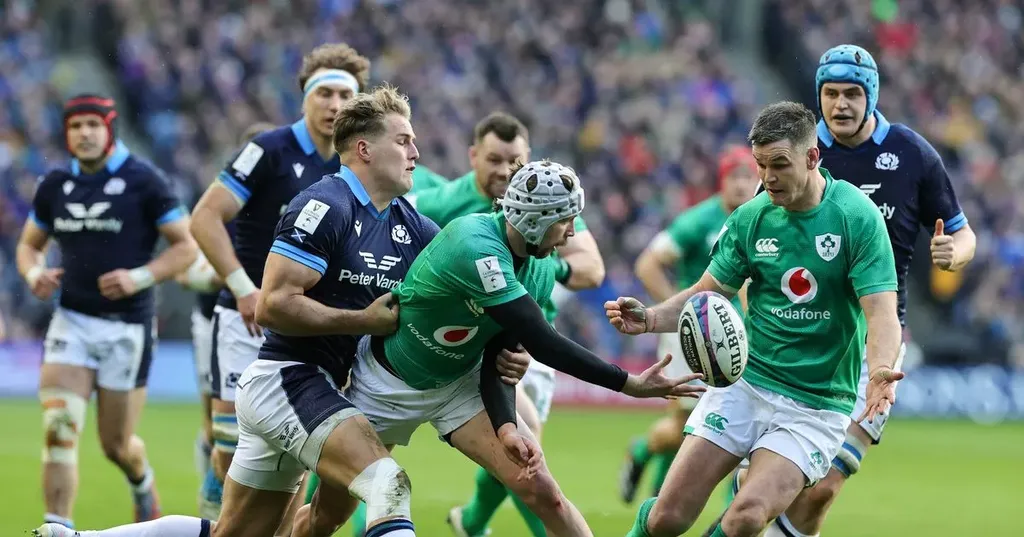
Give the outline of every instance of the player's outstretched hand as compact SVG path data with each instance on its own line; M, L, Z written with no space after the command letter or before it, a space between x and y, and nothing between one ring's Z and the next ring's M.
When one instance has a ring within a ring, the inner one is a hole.
M519 433L516 424L507 423L497 430L498 438L510 460L522 469L518 477L522 479L529 479L540 468L542 456L541 448L529 438Z
M250 335L255 338L261 337L263 332L261 327L257 324L255 318L256 306L258 302L261 291L258 289L243 297L236 299L236 307Z
M64 269L60 268L45 268L30 284L30 289L33 295L42 300L49 300L60 286Z
M394 333L397 329L398 316L399 306L396 298L389 292L378 298L366 308L363 310L364 322L364 330L367 335L388 335Z
M932 263L936 266L943 270L951 270L955 260L955 241L952 236L944 234L944 223L942 219L937 219L934 234L930 242L930 248Z
M896 382L906 377L903 372L894 370L889 367L885 366L876 368L870 375L866 391L866 404L864 412L856 419L857 423L866 420L871 423L875 417L886 414L895 402Z
M648 325L653 321L651 310L636 298L628 297L620 297L615 301L609 301L605 302L606 315L613 327L624 334L637 335L649 331Z
M695 380L703 380L703 375L698 373L675 378L666 377L663 371L673 358L671 354L666 354L662 360L649 368L639 375L630 374L622 392L633 397L642 398L664 397L671 399L682 397L698 398L706 390L705 386L687 384Z
M515 350L503 349L497 358L496 367L502 382L509 385L516 385L522 379L529 367L532 360L531 356L520 344Z

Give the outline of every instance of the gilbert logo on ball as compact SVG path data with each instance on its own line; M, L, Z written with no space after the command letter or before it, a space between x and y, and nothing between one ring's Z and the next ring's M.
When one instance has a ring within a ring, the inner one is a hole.
M701 292L690 298L683 308L678 323L678 335L684 357L692 372L704 374L704 382L713 387L723 387L733 384L741 377L746 365L748 356L748 342L742 317L725 297L713 292Z
M433 335L436 342L444 346L451 347L462 345L469 341L475 336L479 329L478 327L455 326L445 326L435 330Z

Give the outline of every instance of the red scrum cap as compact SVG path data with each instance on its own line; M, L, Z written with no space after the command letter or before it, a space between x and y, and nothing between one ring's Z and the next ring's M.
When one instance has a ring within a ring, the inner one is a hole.
M725 178L737 169L742 167L749 168L752 173L756 173L757 167L756 162L749 147L738 145L730 145L723 149L719 155L718 164L718 187L720 189Z
M68 151L74 153L67 138L69 120L75 115L90 114L99 116L107 127L109 135L107 145L104 150L105 154L114 146L116 138L113 123L118 114L115 107L115 101L111 98L90 94L80 94L69 99L64 106L63 120L65 140Z

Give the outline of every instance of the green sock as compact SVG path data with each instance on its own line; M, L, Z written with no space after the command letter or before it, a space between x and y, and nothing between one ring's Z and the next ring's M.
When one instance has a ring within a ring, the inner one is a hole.
M649 498L642 503L633 526L625 537L651 537L647 530L648 520L652 509L656 501L656 498Z
M470 501L464 508L462 514L463 530L470 536L483 534L496 511L508 494L507 490L503 484L482 468L478 468L475 479L476 483L475 493Z
M304 503L307 504L311 503L313 497L318 486L320 481L318 476L314 472L310 477L308 481Z
M661 489L672 465L676 452L674 451L670 453L659 453L654 456L656 469L652 486L655 496L657 496Z
M635 462L644 467L649 461L653 455L648 448L648 442L646 438L641 438L634 441L631 446L631 453Z
M366 518L366 504L363 502L360 503L350 520L349 524L352 526L353 533L353 537L363 537L366 530L367 521Z
M547 533L543 523L522 501L518 496L509 492L510 495L518 511L522 517L528 528L532 537L547 537Z
M737 467L730 476L727 486L725 489L725 510L729 507L735 498L737 485L737 479L740 471Z
M712 532L711 537L728 537L722 528L722 526L720 522L714 529L713 534Z

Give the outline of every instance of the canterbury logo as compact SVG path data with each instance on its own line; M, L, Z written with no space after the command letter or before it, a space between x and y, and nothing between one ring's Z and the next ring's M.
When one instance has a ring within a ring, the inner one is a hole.
M98 218L111 207L111 202L97 202L87 208L84 204L78 203L67 203L66 208L73 218L80 219Z
M359 255L362 257L368 268L381 271L387 271L395 266L401 261L401 257L397 257L388 255L384 255L378 263L376 260L373 253L369 252L358 251Z
M705 418L705 426L720 433L725 431L725 426L730 421L726 418L716 413L709 413Z
M757 240L755 244L755 248L759 255L768 256L778 253L779 249L778 244L777 246L778 239L774 238L763 238Z

